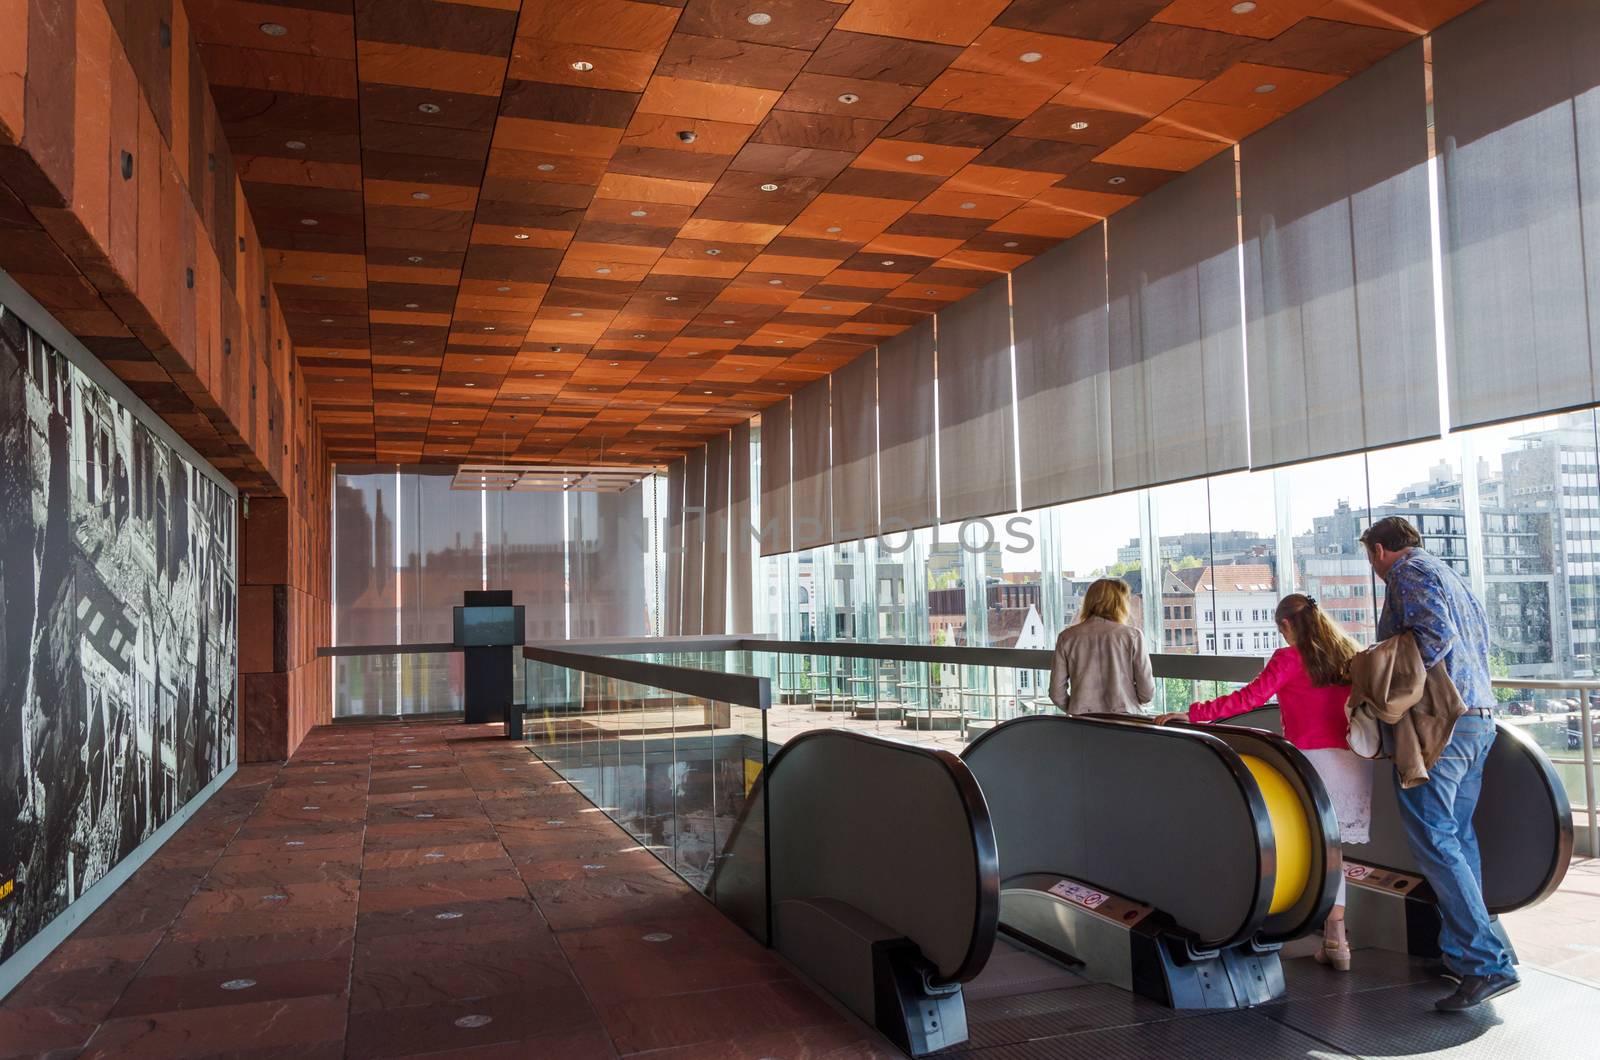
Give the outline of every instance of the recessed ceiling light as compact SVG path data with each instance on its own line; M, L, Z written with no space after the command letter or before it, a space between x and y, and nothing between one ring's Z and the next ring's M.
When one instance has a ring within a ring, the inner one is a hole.
M334 322L334 318L321 318L321 323L326 324L330 324Z
M466 382L464 385L467 387L475 387L475 383L471 382Z
M400 341L402 345L411 346L415 344L415 341L410 339ZM401 371L410 371L410 368L402 368Z
M507 285L500 285L496 287L496 291L503 293L508 292L512 289Z
M326 281L327 279L326 275L322 275L314 275L311 277L313 281Z
M633 333L633 338L638 339L642 339L646 337L645 333Z
M1248 0L1243 0L1243 2L1235 3L1230 9L1234 14L1243 15L1253 12L1256 8L1257 4Z
M300 222L302 225L309 226L315 226L319 224L318 220L314 218L302 218Z
M664 297L665 301L671 302L675 302L679 300L679 296L673 295L668 295Z
M610 361L612 362L608 362L609 366L614 367L618 367L620 362L614 361Z
M847 92L842 94L837 97L839 102L849 105L858 102L860 97L856 94Z
M772 23L772 15L766 12L757 11L752 13L747 16L746 20L749 24L757 26L764 26Z
M820 307L824 310L831 310L835 307L830 304Z
M1007 241L1002 244L1006 248L1015 248L1019 246L1019 243L1016 241Z
M1042 53L1035 51L1023 52L1019 57L1020 61L1024 63L1035 63L1040 61L1043 57Z
M640 209L637 209L630 211L630 216L637 218L644 217L648 215L647 211Z
M265 35L276 38L285 36L288 32L286 27L280 24L269 22L259 24L259 30Z
M968 201L970 202L964 202L960 204L960 208L964 210L975 210L977 203Z
M420 103L417 108L419 112L430 115L440 113L441 109L439 105L431 102Z
M1120 185L1126 182L1126 177L1120 175L1109 178L1108 183L1114 185Z
M597 387L591 386L590 386L586 388L589 391L595 391Z
M895 259L883 259L880 264L884 266L891 266L895 264Z
M554 164L548 163L542 163L537 166L536 169L541 172L552 172L555 168Z
M570 64L572 69L579 72L587 72L593 70L593 63L583 60L578 60Z
M612 270L608 267L599 267L594 270L596 274L604 275L608 275Z
M785 344L786 340L781 338L775 340L777 344Z
M527 395L520 395L519 400L529 400L531 396Z
M936 293L934 289L925 289L925 294L929 295L933 295Z
M481 363L484 359L481 357L476 357L472 359L474 363Z
M1070 128L1076 131L1081 131L1086 129L1090 126L1088 122L1079 120L1071 123Z
M402 391L404 392L400 392L400 396L410 396L410 392L408 391Z
M712 395L714 391L708 390L706 390L702 392L706 395Z
M487 332L491 332L496 330L495 326L484 326L483 330Z
M411 199L418 201L427 201L431 199L431 194L424 191L418 191L411 194Z
M545 375L545 373L540 372L538 373L534 373L534 378L543 378Z
M526 233L516 233L513 238L519 240L528 240L530 237L530 235Z
M290 140L285 142L285 146L290 149L298 151L306 149L307 145L305 142L297 140Z
M344 383L346 380L343 378L335 378L333 382L340 383Z
M774 192L780 189L778 184L769 182L761 185L760 188L763 192Z
M408 262L415 264L420 263L424 260L422 256L418 255L412 255L407 258Z
M772 279L768 281L769 285L782 285L784 280L780 279Z
M576 318L580 318L584 316L584 313L580 311L573 311L569 313L570 317Z
M710 248L705 251L706 255L716 256L721 254L721 250L716 248Z
M736 321L732 319L726 319L721 322L725 325L732 325L736 323Z
M1264 83L1256 86L1253 91L1258 94L1267 94L1275 91L1277 86L1273 83Z
M404 307L408 309L415 309L419 308L419 304L414 302L404 303Z
M825 229L826 232L832 234L841 232L842 230L841 226L833 225L835 226L830 226Z
M460 421L451 421L453 426L454 425L459 425Z

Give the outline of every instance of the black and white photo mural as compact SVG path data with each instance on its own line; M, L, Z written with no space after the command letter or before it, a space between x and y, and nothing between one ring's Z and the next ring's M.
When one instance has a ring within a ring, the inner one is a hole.
M236 696L236 530L233 493L210 467L203 469L179 453L138 416L50 346L8 307L0 304L0 961L14 953L235 761Z

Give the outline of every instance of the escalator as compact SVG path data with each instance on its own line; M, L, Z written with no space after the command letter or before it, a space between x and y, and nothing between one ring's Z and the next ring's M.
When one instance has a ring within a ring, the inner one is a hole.
M842 730L807 731L778 750L754 786L711 880L716 904L908 1054L1032 1041L1107 1019L1133 1025L1190 1011L1249 1010L1289 993L1281 947L1318 929L1331 906L1342 866L1333 807L1308 761L1258 717L1255 725L1163 727L1132 719L1037 716L1006 722L973 742L961 755ZM1531 903L1554 888L1571 843L1570 816L1541 785L1522 744L1509 745L1492 759L1484 791L1508 802L1507 816L1540 817L1537 825L1503 837L1497 820L1484 824L1485 875L1496 901ZM1538 871L1501 868L1502 859L1538 863ZM1352 899L1352 933L1362 930Z

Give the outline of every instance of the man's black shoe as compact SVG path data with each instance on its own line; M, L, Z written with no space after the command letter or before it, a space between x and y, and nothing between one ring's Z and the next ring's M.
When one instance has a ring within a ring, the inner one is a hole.
M1468 975L1464 977L1455 993L1436 1002L1436 1008L1441 1011L1453 1012L1468 1010L1482 1003L1507 993L1520 986L1520 979L1513 973L1487 976Z
M1459 985L1462 980L1462 976L1441 959L1433 958L1422 961L1422 969L1425 973Z

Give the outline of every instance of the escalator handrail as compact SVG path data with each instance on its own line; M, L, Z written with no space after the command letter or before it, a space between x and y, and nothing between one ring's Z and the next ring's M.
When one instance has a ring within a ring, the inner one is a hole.
M1510 912L1538 904L1554 893L1563 881L1572 858L1575 838L1572 808L1564 785L1548 757L1532 738L1518 727L1508 725L1497 719L1496 726L1500 736L1510 736L1521 751L1535 763L1536 771L1557 811L1557 839L1540 885L1528 898L1517 904L1489 909L1495 914Z
M756 782L764 794L767 781L793 748L818 738L838 738L860 741L893 751L931 757L942 765L954 786L966 814L972 839L976 872L975 891L978 903L972 931L964 957L953 973L930 980L936 986L965 982L977 976L988 962L998 932L1000 883L998 854L988 806L976 779L960 757L946 750L929 748L848 730L825 728L804 732L790 739L771 757ZM744 823L742 815L736 829Z
M1312 800L1312 810L1321 826L1323 838L1323 862L1324 868L1321 898L1309 911L1303 923L1290 932L1262 933L1261 940L1269 942L1290 941L1321 925L1330 913L1335 900L1338 880L1342 872L1342 854L1341 833L1336 810L1323 782L1310 761L1301 750L1281 735L1267 730L1219 722L1178 724L1178 728L1230 732L1250 737L1263 738L1270 742L1292 767Z
M1193 940L1199 949L1220 949L1246 941L1256 935L1268 914L1272 897L1275 868L1275 852L1270 864L1261 847L1260 838L1272 836L1270 820L1264 800L1253 777L1236 752L1218 737L1198 731L1176 729L1116 715L1052 715L1045 714L1010 719L982 734L963 749L961 757L965 758L1004 728L1023 724L1070 722L1076 724L1110 725L1142 731L1156 738L1192 740L1205 747L1223 764L1247 805L1258 841L1256 845L1256 884L1254 898L1239 927L1220 940L1201 938L1184 925L1176 925L1179 932ZM1093 885L1094 880L1082 880Z
M1572 808L1565 788L1548 757L1533 739L1519 728L1495 718L1497 737L1508 736L1532 763L1544 789L1557 813L1557 834L1550 858L1539 885L1525 898L1513 904L1498 904L1489 906L1489 912L1498 915L1533 906L1546 899L1558 889L1565 876L1573 853L1575 838ZM1228 719L1236 723L1254 714L1278 711L1281 720L1281 707L1270 704ZM1394 871L1403 871L1393 866L1379 866Z

